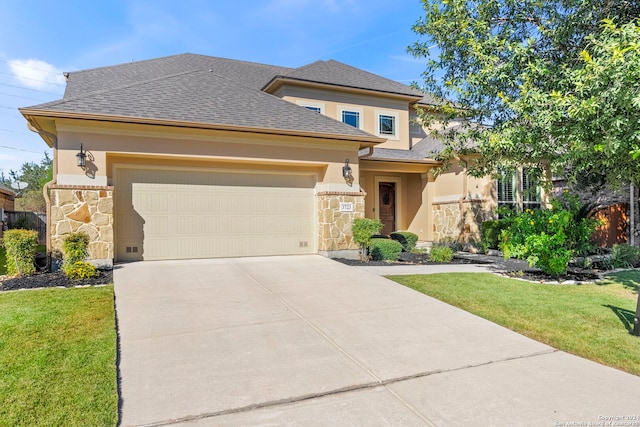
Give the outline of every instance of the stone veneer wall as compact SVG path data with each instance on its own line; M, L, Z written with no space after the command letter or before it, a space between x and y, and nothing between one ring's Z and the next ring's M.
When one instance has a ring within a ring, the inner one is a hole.
M482 223L487 220L494 219L493 212L484 200L465 200L461 202L457 201L436 203L433 204L433 220L434 242L447 242L470 243L479 242L481 238L480 228Z
M348 193L338 192L324 192L318 194L318 213L319 233L318 252L329 257L348 257L357 258L359 246L353 242L351 228L354 219L360 218L364 218L364 198L367 193L361 192ZM353 212L340 212L340 203L351 203L353 206Z
M50 187L50 193L51 205L49 231L51 240L51 251L62 251L63 238L68 234L74 232L84 232L90 237L89 248L89 259L100 266L112 265L114 257L114 244L113 221L114 217L113 200L113 187L109 186L102 187L78 186L66 186L59 185Z

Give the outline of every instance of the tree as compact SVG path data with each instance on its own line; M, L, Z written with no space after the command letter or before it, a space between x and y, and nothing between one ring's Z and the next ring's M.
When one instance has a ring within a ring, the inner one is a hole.
M8 187L12 182L21 181L28 183L26 189L16 201L16 210L23 211L33 211L42 212L46 210L46 204L42 192L44 185L52 179L52 160L46 151L40 163L28 162L23 163L19 171L10 170L7 177L2 171L0 174L0 183Z
M638 59L637 48L638 26L633 21L640 15L640 2L620 0L554 0L542 2L538 0L424 0L425 16L415 24L414 31L428 39L410 46L409 51L418 57L430 57L434 43L439 49L439 54L428 62L423 89L436 95L443 104L435 107L444 116L445 128L438 130L448 143L443 157L456 155L468 149L470 140L481 155L471 166L470 174L483 175L495 172L498 166L525 164L539 167L547 165L571 178L582 176L616 185L640 181L637 115L631 111L638 108ZM459 116L468 119L462 126L450 127L447 122ZM433 117L423 111L422 116L425 121L433 121Z

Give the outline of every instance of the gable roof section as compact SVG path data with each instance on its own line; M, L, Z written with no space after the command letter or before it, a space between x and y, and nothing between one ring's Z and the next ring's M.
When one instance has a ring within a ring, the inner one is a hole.
M78 97L70 97L20 110L25 115L82 118L140 123L158 123L222 129L263 130L270 130L274 133L291 132L321 136L337 136L358 140L364 140L374 143L382 140L356 128L290 103L272 95L248 87L209 71L196 70L158 78L121 87L94 92Z
M268 92L275 89L285 82L294 82L317 83L345 88L349 88L410 97L418 100L423 98L424 93L411 87L366 71L345 64L334 60L327 61L318 61L291 71L285 74L276 75L263 89Z

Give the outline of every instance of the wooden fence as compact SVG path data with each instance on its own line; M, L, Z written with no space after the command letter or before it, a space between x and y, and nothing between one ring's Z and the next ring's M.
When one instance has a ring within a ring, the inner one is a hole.
M7 229L16 229L20 228L25 229L34 230L38 232L38 244L46 244L46 213L26 212L5 212L7 219Z

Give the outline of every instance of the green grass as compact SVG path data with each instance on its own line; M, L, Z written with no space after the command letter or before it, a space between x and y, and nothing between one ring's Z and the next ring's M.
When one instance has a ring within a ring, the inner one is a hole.
M0 426L62 425L67 426L114 426L117 421L116 341L113 286L99 287L8 292L0 294Z
M631 335L640 279L640 271L636 270L611 275L605 283L582 285L556 285L532 283L500 277L492 274L446 274L399 276L391 276L390 279L556 348L640 376L640 337Z

